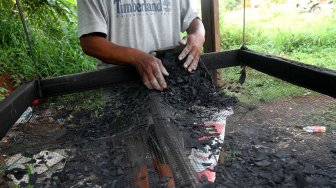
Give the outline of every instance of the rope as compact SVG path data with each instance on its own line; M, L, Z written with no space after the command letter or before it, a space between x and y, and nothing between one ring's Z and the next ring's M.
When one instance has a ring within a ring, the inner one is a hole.
M27 26L24 19L23 14L22 8L19 0L16 0L16 5L17 5L20 17L23 27L26 40L27 43L29 48L29 52L31 56L33 63L34 68L37 75L37 80L39 93L39 97L42 97L42 93L40 85L40 75L38 70L37 63L33 50L30 40L28 31Z
M243 3L244 7L243 8L243 37L242 46L245 46L246 42L246 37L245 39L246 33L246 0L244 0Z
M242 45L240 49L243 50L247 49L245 45L246 45L246 0L244 0L243 3L244 7L243 8L243 34ZM242 85L245 83L247 75L246 72L246 66L242 64L241 67L241 75L238 82Z

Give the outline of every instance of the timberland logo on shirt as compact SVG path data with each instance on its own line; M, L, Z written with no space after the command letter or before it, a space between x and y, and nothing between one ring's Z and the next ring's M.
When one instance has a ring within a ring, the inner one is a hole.
M171 12L171 0L131 0L131 2L124 3L122 0L114 0L114 4L116 5L117 12L118 14L133 13L152 12Z

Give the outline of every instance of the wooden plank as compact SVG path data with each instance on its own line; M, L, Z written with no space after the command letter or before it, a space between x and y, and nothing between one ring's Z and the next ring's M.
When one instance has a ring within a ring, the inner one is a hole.
M201 59L208 70L214 70L219 69L236 66L240 66L241 64L239 60L239 55L240 51L239 49L237 50L233 50L220 52L206 53L201 56Z
M124 66L118 66L104 69L92 72L82 73L46 79L41 80L41 87L43 95L43 98L78 92L92 89L96 89L113 84L129 81L140 79L139 75L132 67Z
M283 80L293 84L313 90L330 96L336 98L336 72L331 70L325 69L318 67L305 64L287 59L279 57L268 55L263 54L256 52L248 50L242 50L240 54L240 59L242 63L254 69L269 75Z
M33 82L26 83L22 85L10 94L5 100L0 103L0 140L4 137L14 124L31 104L33 100L38 98L38 92L37 81L31 81Z

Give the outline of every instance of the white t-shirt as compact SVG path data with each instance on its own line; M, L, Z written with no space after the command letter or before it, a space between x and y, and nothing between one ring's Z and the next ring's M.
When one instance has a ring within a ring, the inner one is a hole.
M183 32L187 30L193 20L198 16L197 5L196 1L188 0L78 0L78 23L79 37L86 34L97 32L106 34L108 40L119 45L138 49L147 52L161 48L177 45L180 38L180 32Z

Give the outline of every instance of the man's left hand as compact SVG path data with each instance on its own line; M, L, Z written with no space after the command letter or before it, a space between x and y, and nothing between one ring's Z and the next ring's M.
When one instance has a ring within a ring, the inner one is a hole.
M194 34L190 34L185 37L180 41L178 42L182 45L186 45L185 49L182 52L179 56L179 60L182 60L187 57L186 62L185 60L184 67L190 72L194 71L197 68L199 60L201 53L201 49L205 41L205 39L203 35L198 33L192 33Z

